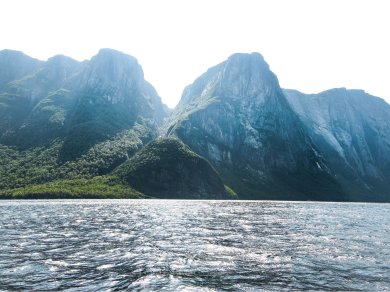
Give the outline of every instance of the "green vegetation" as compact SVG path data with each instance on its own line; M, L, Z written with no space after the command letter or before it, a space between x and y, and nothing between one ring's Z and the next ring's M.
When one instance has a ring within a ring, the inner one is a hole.
M117 199L122 198L139 198L144 196L130 187L121 183L117 178L110 176L104 177L95 177L91 179L84 179L62 180L54 181L43 184L35 185L30 185L25 187L0 191L0 199L67 199L90 198L113 198Z
M19 149L24 149L41 146L47 146L54 139L58 137L63 137L65 133L64 123L70 109L76 101L69 91L65 90L58 90L40 101L29 113L25 113L24 120L21 122L20 127L14 127L9 131L5 133L1 138L1 142L8 145L17 145ZM25 103L30 104L31 102L25 99Z
M106 140L127 129L131 128L135 122L134 118L135 114L129 109L121 104L112 104L103 97L86 94L79 100L76 108L73 112L66 125L66 135L62 149L61 148L59 159L64 162L76 159L87 153L91 147L98 143Z
M151 170L152 168L157 167L165 168L170 166L170 163L176 160L189 159L200 159L200 156L193 152L185 145L179 140L174 138L165 138L156 140L150 143L144 148L140 151L128 162L119 168L117 172L126 169L126 172L130 172L136 170L142 170L147 172Z
M31 108L27 99L20 96L16 94L6 93L0 93L0 138L5 131L12 126L19 125L25 116L28 115L29 111Z
M0 60L7 74L0 75L0 198L101 198L138 197L142 194L173 198L234 198L234 192L224 186L220 177L206 160L193 152L180 141L173 139L163 139L152 142L162 132L160 127L168 113L153 87L143 79L142 69L134 58L112 50L103 50L90 61L79 62L63 56L56 56L45 62L30 59L32 65L22 57L25 67L15 63L19 52L0 52ZM203 99L196 101L193 110L206 107L217 102L216 98L205 94Z
M110 173L113 169L125 161L143 146L143 140L147 140L150 134L148 129L140 125L136 124L131 130L126 130L105 141L98 143L92 147L83 155L79 158L71 161L61 162L58 158L63 145L63 141L59 139L54 140L50 145L32 148L25 150L19 150L14 147L5 146L0 144L0 190L24 187L28 185L42 184L54 180L85 178L90 178Z
M192 151L184 144L180 140L173 138L164 138L152 142L147 145L137 153L130 159L116 169L113 173L126 183L143 193L162 198L181 198L204 199L224 199L234 197L233 193L226 190L220 177L210 164L203 158Z
M64 142L56 138L48 147L37 147L22 151L12 147L5 146L0 144L0 199L97 198L133 198L144 197L144 195L167 198L211 198L234 199L238 196L229 188L224 186L217 173L207 161L192 151L179 140L173 138L156 140L143 147L142 138L149 136L149 131L143 127L138 125L131 130L124 131L111 139L94 145L89 151L78 159L63 163L58 160L58 154Z
M238 195L229 187L225 185L225 189L229 199L235 200L238 199Z

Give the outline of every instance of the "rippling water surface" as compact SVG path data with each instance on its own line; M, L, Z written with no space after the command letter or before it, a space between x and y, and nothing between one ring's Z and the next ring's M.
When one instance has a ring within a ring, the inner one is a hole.
M390 204L320 203L221 201L179 201L147 200L94 201L81 200L77 201L0 201L0 290L130 290L162 291L237 290L263 290L267 291L296 290L381 291L390 289Z

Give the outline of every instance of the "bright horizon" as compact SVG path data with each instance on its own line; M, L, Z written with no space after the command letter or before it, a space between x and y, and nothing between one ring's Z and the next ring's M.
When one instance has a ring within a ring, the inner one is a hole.
M272 70L278 77L281 87L296 89L305 93L317 93L331 88L344 87L351 89L362 89L371 94L390 102L390 87L387 83L390 75L390 43L387 38L390 33L389 3L385 0L361 1L333 1L292 0L256 1L249 0L231 1L224 0L204 1L184 0L104 1L2 0L0 4L0 21L1 33L0 50L6 49L19 50L32 57L44 60L58 54L66 55L80 61L91 58L102 48L111 48L135 56L143 68L147 80L154 86L164 102L172 108L179 102L183 89L209 68L227 59L231 54L239 52L258 52L262 54Z

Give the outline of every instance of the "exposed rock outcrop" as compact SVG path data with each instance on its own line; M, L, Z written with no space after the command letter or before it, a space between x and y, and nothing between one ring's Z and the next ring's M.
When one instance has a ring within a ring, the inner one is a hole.
M381 99L370 95L361 90L347 90L343 88L338 88L315 94L304 94L294 90L284 90L289 102L304 124L313 140L332 169L348 195L350 200L368 200L385 201L389 199L390 189L390 105Z
M333 174L311 140L302 123L287 101L275 75L270 71L268 65L259 53L232 55L228 60L210 69L184 90L183 95L168 124L168 135L177 136L193 150L208 159L220 173L225 181L243 198L262 199L296 199L343 200L344 194Z

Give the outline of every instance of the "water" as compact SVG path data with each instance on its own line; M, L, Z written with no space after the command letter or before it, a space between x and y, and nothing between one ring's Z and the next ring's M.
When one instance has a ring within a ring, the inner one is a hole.
M296 290L379 291L390 291L390 204L262 202L232 201L190 201L130 200L98 201L79 200L75 201L0 201L0 290L63 290L76 291L83 290L181 291L237 290L292 291Z

